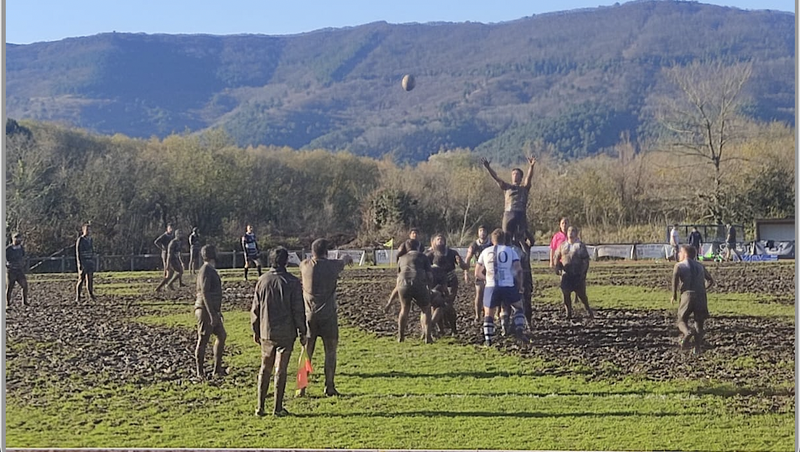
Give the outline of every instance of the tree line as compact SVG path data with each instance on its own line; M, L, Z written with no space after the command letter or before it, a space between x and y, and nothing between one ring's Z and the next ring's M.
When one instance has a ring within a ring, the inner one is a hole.
M409 226L419 227L426 236L443 231L453 246L468 244L480 223L491 228L500 226L503 194L479 164L479 155L467 149L445 150L414 166L326 150L299 151L286 147L240 147L222 130L141 140L120 135L100 136L50 123L8 120L6 130L6 235L18 230L25 234L29 255L45 255L73 245L81 224L91 220L97 251L106 254L136 254L156 251L152 243L168 222L185 231L197 226L206 239L224 249L237 249L247 223L255 227L262 249L280 244L293 248L308 247L314 238L328 237L338 246L368 247L380 245L390 238L403 239ZM703 157L676 153L664 143L632 143L624 134L611 152L568 161L547 142L527 142L519 154L520 165L527 154L538 157L527 215L538 244L547 243L563 215L582 228L583 240L590 243L663 242L667 223L708 223L706 193L720 197L718 207L721 220L750 225L754 218L794 216L794 130L785 124L738 124L747 138L727 144L726 159L711 166ZM496 168L502 177L510 178L510 166Z

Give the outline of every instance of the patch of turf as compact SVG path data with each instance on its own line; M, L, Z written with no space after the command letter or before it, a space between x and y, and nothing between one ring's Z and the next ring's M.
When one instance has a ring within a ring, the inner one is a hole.
M241 372L228 376L220 385L176 381L143 386L97 387L87 384L73 392L52 393L45 404L32 407L10 397L7 407L7 446L14 447L209 447L508 449L581 449L588 450L669 449L730 450L792 450L794 442L794 416L792 410L765 410L758 414L745 414L731 408L731 401L742 397L741 389L704 380L678 380L658 383L632 377L619 381L587 380L580 375L544 376L539 372L549 364L501 354L496 349L457 345L445 340L429 346L413 339L402 344L345 326L341 333L337 386L343 398L322 398L322 355L316 356L307 399L292 399L293 378L288 379L286 407L296 416L282 419L254 417L256 377L261 349L252 343L248 313L236 311L224 314L229 343L243 352L226 356L226 364ZM138 321L191 329L195 318L188 313L149 316ZM509 435L485 434L486 425L496 426ZM289 370L293 377L296 367L297 346Z

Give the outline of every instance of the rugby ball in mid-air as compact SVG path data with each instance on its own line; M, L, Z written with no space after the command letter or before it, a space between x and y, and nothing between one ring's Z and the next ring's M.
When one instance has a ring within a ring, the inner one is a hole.
M410 74L406 74L402 79L402 86L405 91L411 91L415 86L415 80L414 76Z

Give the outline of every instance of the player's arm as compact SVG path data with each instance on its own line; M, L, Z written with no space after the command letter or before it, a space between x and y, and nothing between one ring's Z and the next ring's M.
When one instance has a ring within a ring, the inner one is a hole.
M590 256L587 247L581 242L580 248L579 252L582 259L582 274L585 279L590 263Z
M259 294L260 292L261 280L259 280L256 286L251 309L250 313L251 321L251 328L253 332L253 339L255 343L260 345L260 308L261 306Z
M307 339L307 325L305 313L305 306L302 294L301 286L299 281L297 281L291 285L290 296L291 297L290 306L294 322L298 332L301 345L305 346Z
M553 260L554 264L553 266L557 274L558 274L560 270L563 266L560 261L562 257L562 250L563 246L558 246L560 247L557 247L553 254Z
M678 292L679 280L679 271L678 264L676 264L673 270L672 286L673 292L671 303L675 303L678 297L677 296Z
M714 284L715 282L713 278L705 267L703 267L704 269L704 276L708 283L706 286L706 290L710 289Z
M466 268L464 268L464 278L465 282L469 283L469 276L468 278L470 264L471 260L473 257L473 248L469 247L465 258Z
M469 267L469 266L468 262L463 259L462 258L458 252L454 250L455 254L455 259L456 263L459 267L465 271L468 271Z
M532 179L534 168L536 163L536 159L533 157L531 157L527 159L529 163L529 168L527 173L524 179L523 180L522 186L526 188L530 188L531 186Z
M506 182L499 178L496 172L492 169L488 160L482 157L481 162L485 168L486 168L490 175L496 182L501 189L505 190L509 186Z
M483 263L478 262L475 268L474 275L477 280L485 280L484 267Z
M82 259L80 247L81 243L81 237L79 237L76 243L76 258L79 264L82 266L84 265L84 260Z
M516 288L521 294L523 290L523 273L521 264L519 258L513 261L514 279Z

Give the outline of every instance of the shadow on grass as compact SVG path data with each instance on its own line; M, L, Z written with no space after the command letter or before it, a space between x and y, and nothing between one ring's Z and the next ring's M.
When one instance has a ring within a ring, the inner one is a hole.
M426 417L443 417L450 418L467 417L490 418L594 418L640 416L657 417L674 417L692 415L705 414L701 411L689 411L678 413L649 413L645 414L633 411L622 411L593 413L589 412L563 413L519 412L464 411L444 411L422 410L420 411L376 412L330 413L313 413L295 414L294 416L299 418L312 417L338 417L342 418L359 417L393 418L403 416L413 417L417 416Z
M482 371L473 371L453 372L431 373L394 371L378 372L347 372L337 373L337 375L358 378L464 378L487 379L517 377L537 377L581 374L588 375L595 374L591 369L552 369L545 371L531 371L523 373L498 371L494 372Z

